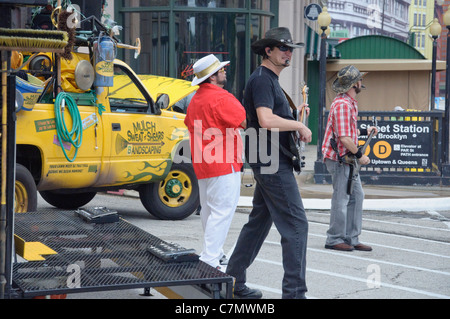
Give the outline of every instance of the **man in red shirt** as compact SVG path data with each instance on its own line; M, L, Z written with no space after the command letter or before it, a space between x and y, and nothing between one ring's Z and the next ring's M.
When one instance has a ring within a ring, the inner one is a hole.
M371 247L360 243L357 237L361 234L362 220L362 211L364 195L359 175L355 182L352 195L347 195L347 186L350 169L349 164L341 163L340 158L349 153L354 154L362 166L370 163L370 159L358 149L358 135L368 135L373 129L377 135L377 127L371 127L359 131L357 124L358 109L356 97L363 87L362 79L366 73L361 73L354 65L349 65L340 70L332 88L337 94L330 108L322 149L325 163L331 175L333 186L333 196L331 201L330 218L330 224L327 234L325 248L346 251L358 250L371 251ZM333 148L333 141L336 142Z
M188 106L185 122L190 134L190 142L193 165L199 183L200 203L202 208L200 213L204 232L203 249L200 255L201 260L220 270L224 270L219 260L224 256L223 247L240 195L240 172L243 165L242 154L242 140L238 129L246 127L246 115L245 110L241 104L234 96L224 89L226 82L226 72L224 68L230 61L221 62L212 54L197 61L193 66L195 77L191 85L201 85Z

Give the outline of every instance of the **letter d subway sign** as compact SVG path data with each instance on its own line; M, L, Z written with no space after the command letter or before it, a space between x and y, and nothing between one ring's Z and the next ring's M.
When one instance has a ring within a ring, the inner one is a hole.
M414 168L431 168L432 162L432 121L378 121L378 135L374 136L370 144L367 148L365 154L370 157L371 162L368 166L389 167ZM360 144L365 144L365 137L360 137ZM360 128L365 128L371 125L367 124L362 124Z

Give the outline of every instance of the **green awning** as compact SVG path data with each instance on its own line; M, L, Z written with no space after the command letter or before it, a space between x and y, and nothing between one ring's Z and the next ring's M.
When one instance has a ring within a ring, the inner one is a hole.
M361 36L349 39L338 44L337 47L342 54L342 59L417 59L426 60L425 56L412 46L400 40L394 38L381 35L368 35L364 36Z
M319 60L320 56L321 38L319 34L306 24L305 29L305 54L308 60ZM327 58L332 59L339 59L341 56L340 52L336 48L337 43L338 45L338 40L334 39L326 39L326 52Z

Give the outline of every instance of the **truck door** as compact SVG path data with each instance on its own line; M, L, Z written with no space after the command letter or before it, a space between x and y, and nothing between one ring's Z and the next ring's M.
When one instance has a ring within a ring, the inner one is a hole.
M38 161L32 157L31 149L35 148L40 150L42 165L41 179L38 185L38 191L59 189L82 188L94 186L101 173L102 151L103 147L102 128L103 124L96 110L95 101L95 96L88 94L72 94L75 104L70 104L65 98L65 117L57 116L55 108L59 106L50 99L36 103L32 111L21 111L17 113L17 135L18 163L32 163L29 165L38 165ZM78 148L65 141L61 142L57 135L61 133L61 125L57 125L58 117L60 122L64 124L70 132L74 125L71 114L79 112L82 123L82 141ZM52 97L52 91L47 95ZM53 87L49 85L49 90Z
M114 65L114 86L109 88L108 98L111 111L103 115L105 135L105 141L109 146L109 172L106 176L102 176L102 181L106 184L124 184L148 182L162 178L170 163L170 151L164 140L165 134L160 115L155 114L154 103L149 94L133 72L123 62Z

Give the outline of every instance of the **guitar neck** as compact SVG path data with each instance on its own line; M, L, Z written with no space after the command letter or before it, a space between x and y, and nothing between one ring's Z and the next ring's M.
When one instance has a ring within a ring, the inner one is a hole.
M372 130L367 139L367 140L363 146L361 150L362 154L364 154L366 149L370 142L373 136L374 136L375 130Z
M307 119L306 112L305 108L302 108L301 112L298 117L297 117L300 122L302 122L302 124L307 125ZM308 94L309 88L305 85L302 90L303 102L303 103L308 104Z

